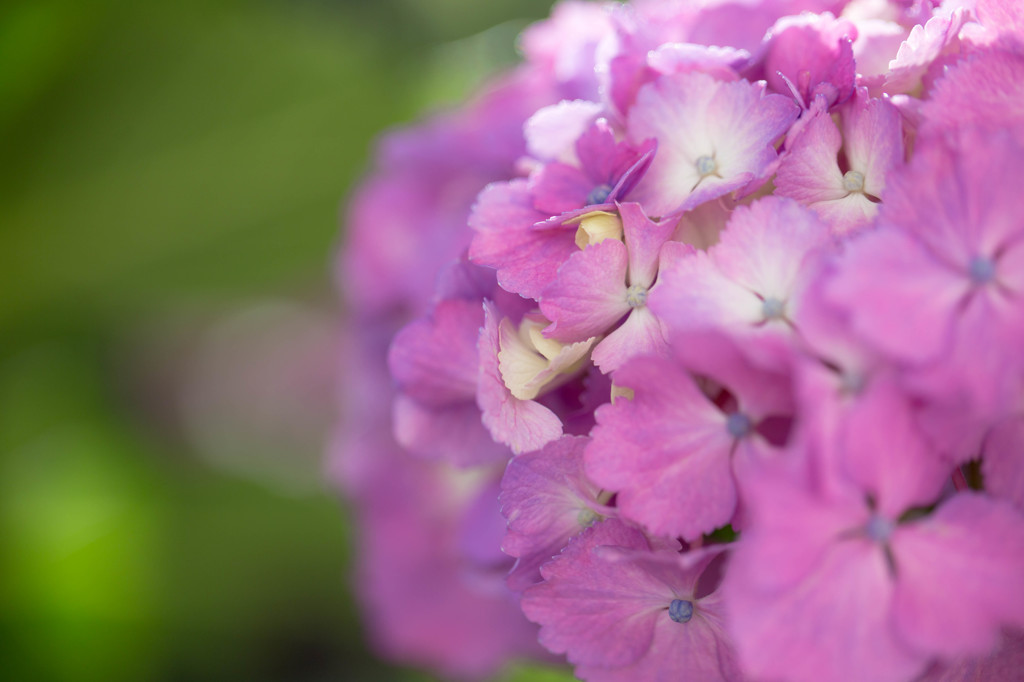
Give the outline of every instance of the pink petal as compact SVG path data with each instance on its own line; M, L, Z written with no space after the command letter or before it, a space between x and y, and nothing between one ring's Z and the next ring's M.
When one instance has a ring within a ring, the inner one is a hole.
M967 9L957 8L948 14L936 14L923 25L915 26L889 65L890 72L885 81L885 91L890 94L901 93L911 93L921 86L930 66L947 50L954 49L958 42L958 33L968 18Z
M1024 668L1024 631L1008 629L1003 632L998 645L990 654L978 657L964 657L948 662L933 665L926 675L915 682L1019 682L1020 673Z
M862 495L846 486L821 495L812 483L788 470L791 462L781 463L777 461L764 463L739 472L740 484L745 503L749 508L751 521L743 532L743 541L730 572L736 574L730 578L749 586L743 592L754 591L767 595L799 590L801 584L811 576L827 558L838 535L865 522L868 516ZM794 460L804 457L805 453L798 450L786 453Z
M498 268L498 283L505 289L530 298L537 298L548 284L554 280L558 267L577 249L574 240L575 228L559 226L540 230L532 229L534 224L549 217L534 208L526 180L519 179L506 183L497 183L490 185L482 191L470 217L470 225L476 232L470 247L470 259L477 264Z
M648 53L648 65L661 74L675 74L699 71L708 74L721 81L738 80L737 70L743 67L750 59L751 55L745 50L728 47L720 47L700 45L689 43L667 43Z
M393 340L388 357L389 368L401 391L425 405L440 406L471 400L476 391L478 368L476 344L483 318L479 301L439 301L429 317L414 321L402 329Z
M633 389L634 397L600 407L596 414L598 424L585 455L586 473L599 485L618 492L617 504L623 515L645 525L654 533L693 539L729 522L735 509L736 497L730 455L733 440L726 428L726 417L700 391L689 376L667 359L639 357L632 360L615 374L615 384Z
M573 540L555 561L545 566L542 572L547 581L524 592L521 603L523 611L530 620L541 624L540 642L555 653L565 653L573 664L626 665L643 656L651 646L658 612L667 609L673 593L669 586L652 581L642 567L631 562L605 560L597 550L605 546L638 550L650 550L642 533L613 519L595 525Z
M793 406L791 379L788 361L778 363L778 358L783 356L765 355L762 350L752 351L749 345L744 345L721 330L709 329L677 333L670 338L675 350L676 359L694 375L709 378L728 390L738 402L739 408L743 413L756 420L769 416L782 416L792 414Z
M936 82L931 96L923 105L922 111L928 126L941 129L971 124L986 124L996 129L1019 124L1024 118L1024 55L1001 51L986 51L974 55L950 67L947 73Z
M915 241L895 230L878 230L851 243L836 276L825 284L827 299L849 311L853 328L877 348L898 358L913 362L924 362L934 359L948 347L954 310L966 293L967 285L966 279L937 262Z
M889 377L877 376L857 395L850 401L843 417L843 429L844 468L861 489L872 494L880 514L893 520L910 507L930 505L937 499L949 471L949 465L932 450L917 427L909 398L903 394Z
M564 156L575 152L574 143L602 112L603 107L599 103L582 100L564 100L556 105L541 108L525 122L524 131L528 150L532 156L543 161L566 160Z
M554 283L545 290L540 302L541 312L553 323L545 329L545 336L565 342L579 341L602 334L630 310L626 297L626 279L628 256L626 246L618 240L606 239L573 254L561 268Z
M593 350L592 361L605 373L614 372L631 358L647 355L668 355L668 346L663 325L646 306L632 311L623 323L600 342Z
M857 39L857 29L851 22L841 19L836 19L829 14L819 15L802 14L783 18L770 29L771 42L765 65L768 82L775 92L789 93L785 79L795 86L803 99L803 104L808 104L814 94L826 86L830 103L843 102L854 92L855 69L851 41Z
M904 154L902 121L899 112L889 101L882 99L869 99L862 89L857 95L843 110L843 128L844 146L850 169L860 172L864 179L864 192L878 198L884 197L886 179L891 169L902 163Z
M556 556L572 538L607 511L597 500L600 489L586 478L583 468L583 450L589 439L564 435L538 451L517 456L509 464L501 483L501 509L509 524L501 547L506 553L519 559L508 580L511 589L520 590L540 580L539 567Z
M549 409L534 401L519 400L513 396L505 385L498 366L499 341L498 326L499 313L492 303L484 302L485 323L480 333L480 372L477 396L477 402L482 412L482 421L496 441L508 445L514 453L536 450L562 435L562 425L560 419Z
M425 406L407 397L400 395L395 399L393 413L393 424L395 440L410 452L431 459L442 459L461 467L472 466L504 460L509 456L507 448L493 441L490 434L482 425L480 410L473 401L437 408Z
M1019 511L1024 512L1024 459L1021 455L1024 448L1024 417L1017 415L1004 420L995 426L985 440L982 464L986 490L994 496L1006 499L1013 503Z
M837 155L842 145L840 132L826 111L820 110L810 114L811 118L801 130L780 165L776 179L777 194L787 196L805 204L841 199L849 193L843 186L843 178L837 163Z
M578 666L575 672L578 677L589 682L635 682L639 680L659 680L669 671L685 674L685 679L697 682L741 682L743 678L727 635L719 597L716 593L697 601L693 619L683 627L669 618L657 619L652 643L648 654L633 664L620 667Z
M880 221L894 224L910 232L937 256L966 272L972 259L978 256L994 258L998 252L1020 237L1024 228L1018 215L1019 193L1013 178L1024 176L1024 142L1009 132L967 128L938 136L918 138L912 162L903 170L891 174Z
M678 222L678 217L655 222L648 219L640 205L635 203L623 203L618 206L623 223L624 239L629 255L629 284L650 288L658 272L658 261L662 246L672 235Z
M905 682L922 670L927 659L902 645L890 624L893 587L891 575L881 549L858 540L835 543L808 576L790 589L777 591L760 589L741 579L756 570L755 559L738 546L722 589L727 601L727 611L741 664L748 675L760 679L784 679L790 682L849 682L852 671L858 682ZM784 542L783 537L775 535L775 542ZM745 565L743 571L737 571L738 565Z
M785 301L796 291L803 262L819 248L831 242L827 229L813 214L792 201L775 197L765 197L746 207L738 208L729 222L729 226L711 252L716 264L725 276L765 298L770 297Z
M892 548L898 572L894 606L895 619L905 640L923 651L948 656L985 654L996 644L1000 629L1004 624L1024 628L1024 517L1008 503L971 493L961 493L944 504L931 516L916 523L897 528L892 537Z
M698 252L690 256L681 258L659 273L659 287L649 295L648 304L672 331L723 326L744 326L756 324L762 319L762 302L753 293L727 278L720 272L711 256L705 252Z
M630 196L643 205L649 215L663 216L690 208L743 187L763 174L777 157L773 143L787 130L798 114L798 107L786 98L778 95L765 95L763 87L745 82L722 83L700 73L664 76L640 89L636 103L630 111L627 127L629 139L638 142L651 138L657 139L659 150L647 173ZM700 159L713 159L713 173L702 176L697 164Z
M561 162L553 162L542 166L531 178L531 192L535 208L548 216L558 215L581 207L587 204L587 197L593 188L593 184L586 173L575 167Z

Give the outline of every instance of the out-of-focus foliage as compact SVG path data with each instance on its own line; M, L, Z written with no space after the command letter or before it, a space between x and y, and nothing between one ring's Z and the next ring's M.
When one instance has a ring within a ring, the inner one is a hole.
M300 440L276 464L293 459L306 486L278 485L263 471L223 466L192 437L183 403L214 328L237 311L283 300L330 320L334 312L327 266L338 241L337 209L364 166L373 134L459 97L481 77L512 58L511 38L524 21L547 13L547 2L235 0L191 0L157 3L116 0L9 0L0 7L0 650L5 678L26 680L294 680L423 679L418 673L387 668L367 654L346 582L348 533L342 507L317 479L319 434ZM507 680L561 679L560 671L513 669ZM265 442L264 432L255 428L238 442ZM318 378L328 382L334 366L327 359ZM230 383L217 404L232 402ZM225 383L246 372L225 372Z

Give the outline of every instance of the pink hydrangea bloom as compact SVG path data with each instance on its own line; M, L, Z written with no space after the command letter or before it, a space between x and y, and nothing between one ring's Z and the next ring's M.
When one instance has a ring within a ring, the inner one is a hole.
M693 257L676 261L662 275L662 286L651 296L651 306L672 331L719 329L728 330L736 336L757 339L749 345L762 355L788 343L795 325L799 326L801 290L808 285L816 271L816 260L831 242L828 229L813 213L786 199L766 196L747 206L736 209L718 243Z
M1019 682L1024 638L1024 227L1017 190L1024 168L1024 16L1012 0L635 0L624 3L564 2L523 36L524 65L467 107L385 141L376 171L353 198L349 243L338 277L352 312L342 349L345 405L328 469L353 503L360 548L357 589L377 651L453 678L486 678L511 657L565 657L581 679L610 682L665 680L825 682Z
M648 297L657 287L655 281L661 269L692 252L692 248L669 240L675 230L677 219L667 219L656 223L647 218L638 204L620 204L618 208L623 239L607 238L586 245L584 249L572 255L559 270L557 278L543 293L540 299L540 309L553 323L544 331L547 337L563 341L581 341L608 333L594 346L592 359L603 372L612 372L631 356L663 353L667 346L662 324L646 305Z
M476 232L470 248L470 257L477 264L497 268L499 283L508 290L535 299L553 279L559 268L575 250L576 222L592 211L613 208L615 200L629 192L649 166L654 144L648 140L633 147L617 141L606 120L600 118L584 130L575 144L575 166L555 159L538 167L526 181L521 179L489 185L482 193L470 216L470 225Z
M602 491L586 477L583 467L583 454L588 438L565 436L537 451L518 456L510 462L502 480L501 510L508 523L501 550L518 559L509 576L509 586L518 591L541 580L539 568L559 553L571 538L602 518L616 516L617 510L606 505L611 495Z
M1008 350L1018 345L1024 332L1024 282L1019 281L1024 225L1014 210L1016 191L1009 179L1024 162L1023 148L1008 134L967 131L957 135L923 139L907 172L894 176L894 187L888 192L880 229L851 244L842 267L826 286L830 299L850 312L851 328L896 361L915 367L907 381L926 403L925 416L937 445L955 457L967 459L975 452L986 424L1010 410L1020 388L1020 357ZM873 301L870 311L862 302Z
M781 18L770 30L771 39L765 61L766 79L774 91L780 93L792 93L797 96L802 107L807 107L816 96L823 96L830 106L841 103L854 94L855 68L852 45L858 34L855 26L848 21L836 18L827 13L822 15L803 14Z
M621 398L596 410L597 425L585 457L587 474L597 483L617 492L617 505L623 516L644 526L653 533L693 540L733 521L738 501L733 466L745 466L748 460L758 460L771 445L757 427L766 417L787 415L791 407L783 376L755 367L724 338L691 336L679 345L689 362L681 364L672 358L643 357L632 360L614 374L615 384L630 389L632 398ZM722 388L710 390L707 383L703 387L686 369Z
M798 108L791 100L780 95L765 94L763 85L742 82L722 82L700 73L662 77L642 88L630 113L627 128L629 138L638 144L653 137L658 142L658 151L647 173L628 198L641 203L650 216L664 216L689 209L711 199L739 190L763 180L777 158L774 143L796 119Z
M1024 526L1018 513L1008 505L970 493L957 494L925 518L911 521L900 516L909 510L904 492L894 486L874 498L860 484L821 493L799 481L763 470L743 480L752 519L735 551L723 588L741 662L755 676L826 682L849 679L849 671L856 668L858 679L882 682L913 678L935 657L985 654L996 644L1002 625L1018 625L1024 618L1024 575L1018 571L1024 552ZM847 453L850 458L863 458L878 492L886 471L883 451L862 449ZM958 599L948 600L949 585L957 585ZM789 556L785 562L778 559L781 550Z
M540 641L552 651L565 652L583 679L626 680L642 671L652 675L671 669L708 682L740 680L721 620L720 601L716 594L697 596L697 580L715 556L714 552L680 556L669 546L652 545L639 530L611 519L594 526L572 541L560 556L541 570L546 582L526 590L521 604L528 617L541 625Z
M780 164L776 180L777 194L791 197L811 208L839 235L873 223L885 191L886 179L892 169L903 162L903 132L899 113L893 105L882 99L869 99L865 90L859 90L857 96L840 109L841 128L837 126L823 105L823 100L807 114L808 120L788 149Z

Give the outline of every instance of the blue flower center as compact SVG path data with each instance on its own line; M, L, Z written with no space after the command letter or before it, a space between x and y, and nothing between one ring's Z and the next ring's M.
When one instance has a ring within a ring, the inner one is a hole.
M995 278L996 270L994 261L990 258L981 256L977 256L970 262L969 269L969 274L972 281L979 285L987 284Z
M601 184L593 188L587 196L586 201L586 205L593 205L605 203L610 195L613 188L606 184Z
M695 164L697 172L703 177L716 173L717 169L717 164L714 158L710 156L704 155L696 159Z
M894 524L890 520L876 514L871 517L865 528L866 533L870 539L880 544L887 542L894 529Z
M785 310L785 302L779 299L772 297L768 297L763 300L762 305L762 314L766 321L767 320L778 319L783 317Z
M742 438L749 434L752 429L752 422L748 416L739 412L735 412L728 415L726 423L726 427L729 434L735 438Z
M691 620L694 610L693 603L689 601L678 599L674 599L669 606L669 615L672 620L677 623L685 623Z

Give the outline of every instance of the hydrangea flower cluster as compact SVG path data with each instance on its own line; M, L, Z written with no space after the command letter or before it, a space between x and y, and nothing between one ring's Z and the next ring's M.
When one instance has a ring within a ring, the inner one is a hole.
M346 405L330 465L356 510L359 593L373 640L383 654L457 678L485 678L511 658L566 659L582 680L884 682L1024 679L1024 207L1024 7L1016 0L641 0L620 4L566 1L521 36L523 63L461 109L384 138L375 170L353 197L337 274L349 308L343 388Z

